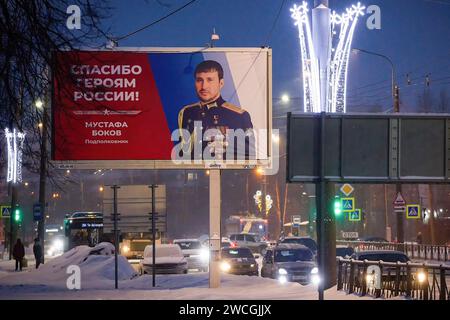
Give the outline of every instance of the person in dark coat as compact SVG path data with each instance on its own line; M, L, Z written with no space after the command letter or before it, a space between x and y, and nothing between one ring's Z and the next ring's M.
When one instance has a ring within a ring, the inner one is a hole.
M20 271L22 271L22 261L25 255L25 250L20 238L18 238L16 244L14 245L13 252L13 256L16 261L15 270L16 271L18 271L20 265Z
M42 260L41 261L42 255L42 246L41 248L40 242L38 238L37 237L34 241L33 252L35 257L36 263L36 268L37 270L39 266Z
M423 243L423 239L422 234L421 232L418 232L417 237L417 242L418 244L422 244Z

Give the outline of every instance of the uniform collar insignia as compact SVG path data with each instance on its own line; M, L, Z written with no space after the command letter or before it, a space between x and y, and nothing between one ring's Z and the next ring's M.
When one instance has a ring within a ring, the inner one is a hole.
M205 106L209 109L213 107L218 107L223 106L221 105L225 102L224 100L220 95L219 98L212 102L208 104L204 104L200 102L200 106Z

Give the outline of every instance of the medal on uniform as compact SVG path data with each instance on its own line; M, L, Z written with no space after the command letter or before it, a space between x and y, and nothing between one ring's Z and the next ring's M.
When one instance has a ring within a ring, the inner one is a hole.
M219 116L218 115L214 115L213 117L214 121L214 125L218 125Z

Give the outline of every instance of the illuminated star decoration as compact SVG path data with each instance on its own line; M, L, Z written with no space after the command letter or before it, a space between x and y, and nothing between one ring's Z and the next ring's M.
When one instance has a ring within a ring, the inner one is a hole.
M11 133L7 127L5 130L5 136L7 141L8 159L7 178L7 182L17 183L22 181L22 155L23 145L25 138L25 133L16 131L15 127Z
M266 200L265 198L266 204L266 211L265 213L267 217L271 208L272 208L273 200L272 200L270 195L266 195Z
M327 72L328 83L326 88L320 88L320 82L318 60L314 48L308 14L308 6L305 1L299 6L295 5L291 10L292 16L299 31L301 53L304 99L304 112L335 112L346 113L346 98L347 74L351 47L353 36L359 17L364 15L364 9L366 8L359 3L347 9L345 13L339 16L334 10L330 16L331 37L330 42L332 47L328 61L330 61ZM321 110L320 92L325 89L327 100L325 104L325 110ZM339 34L336 40L333 36ZM337 30L339 26L339 33Z

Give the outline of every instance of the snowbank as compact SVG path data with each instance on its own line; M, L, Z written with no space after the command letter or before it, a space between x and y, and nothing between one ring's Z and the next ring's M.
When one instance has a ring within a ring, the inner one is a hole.
M38 269L28 268L28 270L18 273L14 273L7 277L0 278L0 291L4 287L8 287L12 289L27 285L40 285L42 290L54 290L67 289L66 281L71 274L66 273L69 266L75 265L80 268L81 280L81 288L100 289L104 289L109 288L114 281L115 271L115 267L114 246L109 243L102 243L93 248L86 246L78 246L60 256L48 261ZM137 274L129 263L123 256L118 256L118 280L128 280L137 276Z

